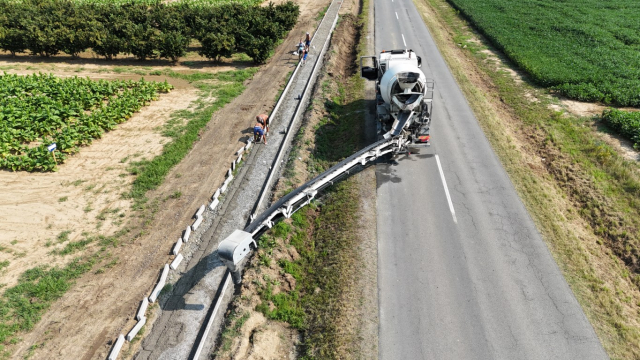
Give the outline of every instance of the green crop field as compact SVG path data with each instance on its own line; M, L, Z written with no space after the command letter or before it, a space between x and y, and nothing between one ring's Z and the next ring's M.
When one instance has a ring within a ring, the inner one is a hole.
M556 90L567 97L584 101L597 101L612 105L640 107L640 1L634 0L517 0L447 0L455 7L483 34L521 68L527 72L536 83Z
M49 171L55 169L55 162L51 153L47 151L47 146L53 143L57 144L58 162L64 161L66 155L77 151L79 146L90 144L93 139L100 138L105 131L114 129L116 125L123 122L143 106L156 99L158 92L167 92L173 87L167 83L139 81L94 81L84 78L58 78L52 75L42 74L27 76L5 74L0 76L0 168L12 170Z

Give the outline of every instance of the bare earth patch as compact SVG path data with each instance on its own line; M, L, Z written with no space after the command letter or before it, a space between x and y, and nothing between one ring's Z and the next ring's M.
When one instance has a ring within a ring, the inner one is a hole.
M122 199L122 192L132 183L132 177L127 174L126 168L130 161L153 158L161 152L163 144L168 140L159 133L158 128L166 122L174 111L185 109L196 97L196 89L183 88L163 95L112 131L104 134L102 139L95 140L91 146L83 147L80 152L72 156L54 173L36 173L0 171L0 181L3 185L3 195L0 199L0 246L8 249L0 254L0 261L9 260L10 264L2 275L2 283L10 286L15 284L18 276L26 269L41 264L62 264L78 254L72 254L65 258L49 254L53 250L60 250L68 241L81 240L83 233L110 235L117 231L130 212L131 201ZM66 240L57 238L62 232L67 232Z

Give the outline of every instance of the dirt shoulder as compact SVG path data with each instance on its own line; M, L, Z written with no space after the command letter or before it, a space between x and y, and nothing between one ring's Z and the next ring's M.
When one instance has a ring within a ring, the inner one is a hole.
M279 88L295 64L295 60L291 52L301 35L311 28L317 14L326 4L300 0L301 14L299 22L268 63L246 85L244 93L215 114L200 136L193 148L183 161L173 169L159 188L148 194L147 210L139 213L129 226L130 233L120 245L109 250L110 256L119 260L116 265L88 273L76 281L75 285L59 300L53 305L31 332L22 336L22 341L16 347L16 356L29 356L33 359L48 359L57 358L84 359L105 358L113 339L133 326L133 317L141 299L149 293L163 265L170 260L169 253L172 245L190 221L194 211L207 200L224 179L225 172L234 157L235 152L247 138L247 131L255 114L266 112L273 106ZM85 64L78 74L85 74L90 64ZM188 73L193 70L187 65L183 70ZM92 176L99 178L103 175L96 171ZM20 68L12 71L34 71ZM68 74L76 73L74 67ZM189 106L186 101L179 106ZM114 155L115 161L122 160ZM146 72L155 70L139 69ZM143 137L140 142L147 144ZM110 69L116 73L123 71Z
M479 35L443 0L413 0L416 5L476 115L479 122L515 186L550 250L608 353L613 358L634 359L640 357L640 324L637 319L640 312L640 296L633 261L625 264L624 253L617 248L631 237L624 238L622 231L635 232L636 223L623 213L636 214L635 205L626 202L634 196L619 190L615 171L628 171L628 181L636 183L637 164L625 161L605 144L596 140L603 138L590 118L579 117L599 110L598 105L588 106L553 98L547 91L533 86L524 78ZM603 161L598 151L610 157ZM630 246L629 255L635 252Z

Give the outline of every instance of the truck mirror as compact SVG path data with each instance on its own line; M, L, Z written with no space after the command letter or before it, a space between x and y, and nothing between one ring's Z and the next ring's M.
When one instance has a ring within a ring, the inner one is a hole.
M369 80L377 80L377 71L375 68L366 66L361 68L361 77L362 77Z
M417 56L418 65L419 69L422 65L422 60L420 56Z

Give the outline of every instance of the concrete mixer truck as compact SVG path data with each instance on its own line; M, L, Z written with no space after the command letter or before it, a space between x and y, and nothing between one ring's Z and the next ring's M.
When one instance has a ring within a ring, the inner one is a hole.
M401 136L407 140L409 144L416 146L428 146L430 139L430 126L433 102L434 80L426 78L424 74L420 69L423 60L410 49L383 51L377 56L362 56L360 65L362 77L369 80L376 81L376 105L377 118L380 124L381 135L385 138L389 138Z

